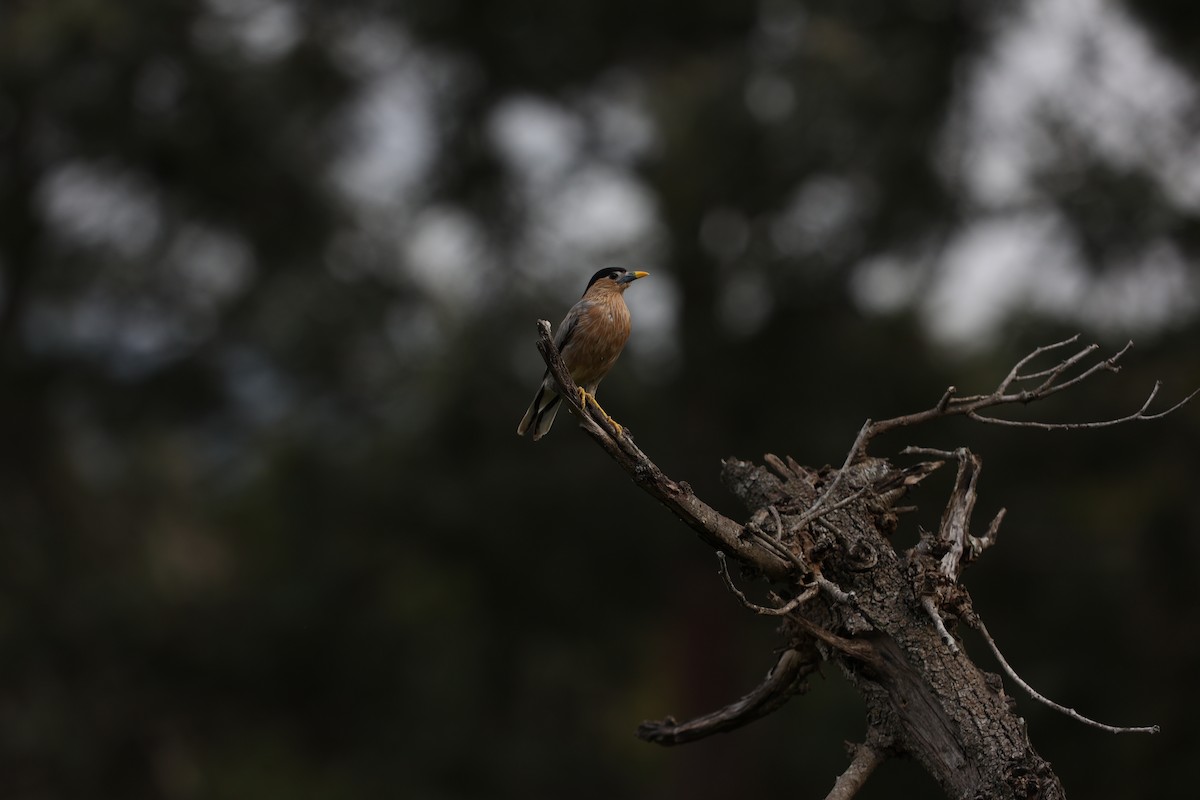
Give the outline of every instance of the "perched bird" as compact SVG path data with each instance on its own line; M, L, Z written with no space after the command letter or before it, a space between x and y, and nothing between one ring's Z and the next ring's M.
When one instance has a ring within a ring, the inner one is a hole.
M590 401L620 433L621 428L600 406L594 396L600 382L614 365L631 332L631 318L623 296L624 292L633 281L648 276L647 272L635 271L631 272L621 268L600 269L593 275L580 299L569 311L557 330L555 343L572 378L580 387L582 406ZM518 435L523 435L532 428L534 442L545 435L551 428L561 400L548 369L540 387L517 429Z

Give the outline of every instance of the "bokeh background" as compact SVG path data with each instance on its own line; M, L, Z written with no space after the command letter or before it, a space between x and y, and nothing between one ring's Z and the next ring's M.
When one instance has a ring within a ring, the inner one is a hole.
M1014 416L1088 421L1132 412L1159 378L1168 404L1200 385L1200 6L1183 0L841 1L408 0L9 0L0 5L0 791L6 798L186 798L822 797L846 762L842 742L863 736L862 704L831 670L779 713L740 732L674 750L640 743L632 734L641 719L701 714L748 691L773 662L773 624L745 613L719 583L713 554L619 472L567 417L536 446L513 431L541 376L533 320L558 321L596 268L623 264L653 273L629 291L635 334L600 398L660 465L728 514L741 514L717 480L721 457L785 453L808 465L839 463L862 421L927 408L948 385L988 391L1022 352L1077 332L1111 352L1134 338L1125 369ZM966 575L978 609L1023 677L1052 698L1112 724L1162 724L1158 737L1113 737L1078 725L1015 693L1034 742L1077 798L1186 796L1194 792L1200 657L1200 404L1167 419L1096 432L1038 433L953 421L880 439L878 456L912 445L970 446L985 458L978 524L1009 508L999 545ZM861 797L936 796L936 788L913 763L888 762ZM899 547L938 519L950 471L922 487Z

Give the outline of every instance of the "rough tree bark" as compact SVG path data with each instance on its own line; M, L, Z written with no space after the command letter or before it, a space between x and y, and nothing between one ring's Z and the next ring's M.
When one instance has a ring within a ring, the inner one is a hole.
M1113 732L1154 732L1156 728L1119 728L1095 723L1036 694L1005 662L960 581L962 570L994 542L1004 513L1002 509L982 536L971 535L970 522L981 465L980 458L963 447L953 452L911 448L905 454L934 458L903 467L867 453L871 439L886 431L952 415L966 415L981 422L1051 429L1099 427L1162 417L1186 403L1194 394L1162 413L1146 413L1158 390L1157 384L1141 409L1125 418L1093 423L1018 422L984 415L989 407L1034 401L1077 384L1101 370L1116 371L1127 346L1111 358L1080 368L1097 346L1084 347L1046 369L1028 371L1035 358L1075 343L1075 338L1036 350L1018 363L992 394L960 397L951 386L933 408L907 416L864 424L841 468L814 469L768 454L761 465L735 459L723 462L722 479L749 511L745 524L724 517L698 498L687 484L669 479L634 443L627 431L619 435L601 415L579 406L577 391L554 347L548 322L539 321L539 350L582 427L643 489L663 503L717 551L720 573L731 591L753 612L780 617L785 643L780 658L759 687L726 708L681 724L670 718L640 725L638 736L659 744L679 744L738 727L773 711L807 688L805 680L823 661L835 663L857 689L866 703L867 734L827 798L851 798L883 759L905 755L919 761L951 798L1063 798L1065 791L1051 767L1035 750L1000 677L977 667L952 632L959 621L979 631L1010 678L1036 698L1083 722ZM922 531L916 546L899 553L889 540L906 508L899 504L909 489L948 462L957 462L957 479L937 532ZM742 581L767 581L772 605L752 604L729 572L727 558L739 563Z

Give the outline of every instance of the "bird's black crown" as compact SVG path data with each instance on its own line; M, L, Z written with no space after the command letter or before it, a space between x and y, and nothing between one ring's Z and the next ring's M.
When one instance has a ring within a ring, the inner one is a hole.
M628 272L622 268L606 268L598 271L592 276L585 289L585 291L602 278L609 278L617 280Z

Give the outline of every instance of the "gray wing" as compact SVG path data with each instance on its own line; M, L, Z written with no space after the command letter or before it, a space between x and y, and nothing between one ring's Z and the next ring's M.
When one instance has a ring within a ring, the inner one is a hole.
M594 304L588 299L581 299L570 309L557 330L554 341L556 347L561 353L563 349L570 341L576 329L577 323L583 313Z

